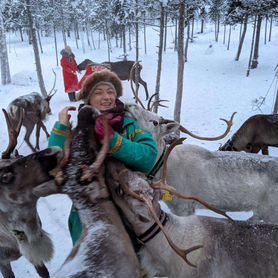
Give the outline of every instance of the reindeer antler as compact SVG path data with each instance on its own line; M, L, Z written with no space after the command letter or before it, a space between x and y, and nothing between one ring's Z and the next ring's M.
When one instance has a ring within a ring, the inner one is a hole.
M99 170L105 159L108 151L109 149L109 131L108 120L104 117L106 116L102 115L104 124L104 137L102 146L99 152L95 162L89 166L83 165L82 169L83 173L81 179L79 180L84 181L91 181L94 176L98 175L99 171Z
M64 148L64 154L63 158L58 166L49 172L50 176L54 176L55 182L58 186L63 184L64 180L63 169L69 161L71 148L71 144L73 136L73 134L71 130L70 133L65 143Z
M182 143L186 138L180 138L171 144L165 157L165 159L162 172L163 173L161 178L159 181L151 183L151 187L154 189L160 189L165 190L169 192L179 198L187 200L193 200L198 202L204 206L205 207L219 214L224 216L230 220L233 221L233 219L226 214L227 213L209 204L200 198L199 197L191 196L187 196L176 191L172 186L168 185L166 180L167 170L167 162L170 154L174 147Z
M225 121L227 125L227 128L225 132L221 135L214 137L203 137L196 135L192 133L184 127L181 124L179 130L193 137L194 138L201 140L212 141L219 140L225 137L229 132L233 123L233 119L236 113L237 112L233 112L232 116L231 116L230 120L225 120L227 119L220 118L220 120Z
M57 92L57 89L55 89L56 81L56 73L53 68L52 71L54 74L54 81L53 86L48 95L49 99ZM51 94L53 90L55 91L53 92L55 93Z
M189 265L193 267L197 267L187 259L187 255L193 251L194 251L203 247L202 245L197 245L192 247L188 249L182 249L177 246L168 235L165 230L163 226L159 220L154 209L151 201L148 197L148 196L142 193L139 195L143 201L144 201L152 215L154 219L158 225L165 236L166 239L173 250Z
M133 65L130 72L130 82L132 91L134 96L136 100L141 106L144 109L146 109L141 101L138 96L138 93L136 93L134 88L133 85L133 80L132 75L135 70L135 69L139 63L139 61L136 61Z
M193 264L187 259L187 255L191 252L196 250L203 247L202 246L202 245L193 246L193 247L184 250L178 247L171 239L166 232L163 226L157 216L154 208L151 201L147 195L141 192L138 194L130 189L126 184L121 177L126 176L125 172L130 170L124 168L119 174L119 182L123 191L127 194L134 198L144 202L148 208L152 215L155 221L162 231L165 236L166 239L173 250L189 265L193 267L197 266Z
M161 102L168 102L168 100L157 100L153 101L152 105L151 103L153 98L157 95L159 94L157 93L156 93L152 95L149 100L147 106L147 110L152 111L153 111L153 107L157 104L159 106L163 107L168 108L168 106L162 105Z

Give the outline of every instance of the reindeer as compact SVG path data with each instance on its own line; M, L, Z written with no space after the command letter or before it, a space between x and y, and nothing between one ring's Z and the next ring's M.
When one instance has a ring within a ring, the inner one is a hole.
M144 87L146 96L146 101L149 97L149 95L147 87L147 83L141 78L140 73L142 69L142 65L138 63L136 69L136 71L132 71L132 68L135 63L135 61L129 61L123 60L125 61L113 62L105 62L101 63L101 64L117 74L120 79L123 80L128 80L132 79L134 82L138 81L138 87L140 83L143 87ZM95 65L97 64L88 59L86 59L78 65L78 70L80 71L85 70L88 65ZM137 76L135 75L138 75L138 79L137 81Z
M184 144L176 147L173 151L168 162L168 175L167 180L176 190L182 193L197 196L206 200L211 204L227 211L246 211L253 210L254 214L251 220L254 222L261 220L271 223L277 223L278 217L278 208L277 204L278 194L278 189L277 185L278 181L278 162L277 158L255 154L247 154L235 152L226 152L210 151L195 145ZM158 161L162 161L165 145L163 136L168 133L174 132L180 128L179 124L173 121L167 120L135 104L127 104L126 108L133 117L135 118L142 128L151 132L158 143L159 155ZM191 203L181 203L174 199L167 204L174 213L178 215L189 215L193 213L198 206L195 202ZM161 171L158 167L152 174L156 178L160 177Z
M114 201L121 211L124 218L134 232L141 245L139 253L143 269L147 271L149 277L200 277L204 278L225 277L237 277L241 278L250 277L275 277L278 273L278 226L266 224L249 224L237 221L229 221L192 215L181 217L163 212L160 207L156 188L166 187L164 177L158 182L150 185L143 175L114 165L110 165L110 172L119 183L110 183L110 189ZM183 248L187 248L193 245L194 253L190 248L189 259L197 265L188 266L181 257L179 253L185 254L180 248L171 248L167 243L167 234L171 236L171 242ZM158 222L159 217L162 223Z
M34 186L47 181L50 179L48 172L54 168L60 160L62 155L61 150L57 148L46 149L46 150L23 157L17 158L9 158L11 153L15 147L17 141L15 136L19 133L20 125L13 129L6 113L5 114L9 130L10 140L9 145L4 153L5 159L0 160L0 270L4 278L11 278L15 277L11 267L10 262L16 260L22 255L33 264L40 276L44 278L50 277L48 271L44 264L52 258L53 252L53 244L47 233L42 229L40 219L37 212L36 205L38 198L31 191L30 187ZM22 116L19 122L22 122Z
M109 139L106 133L103 145L101 149L94 132L94 128L96 117L99 116L99 112L90 106L85 106L78 112L78 123L71 136L70 149L68 144L65 150L65 159L60 167L55 174L57 183L62 186L43 184L33 189L34 194L38 196L45 196L55 193L63 193L68 195L72 199L74 206L78 210L83 226L83 233L81 239L76 243L68 257L60 269L54 275L54 277L72 277L76 278L97 277L140 277L139 264L131 243L115 207L110 199L104 176L104 168L101 166L109 148Z
M224 145L219 148L220 151L244 151L250 153L257 153L261 150L263 155L269 155L268 146L274 147L278 147L278 114L270 114L266 115L255 115L247 119L239 129L235 133Z
M24 112L23 121L23 125L26 129L26 131L24 139L27 144L33 152L39 150L39 145L40 129L42 128L48 138L50 136L48 132L46 127L43 122L48 114L51 114L50 101L53 96L57 90L52 93L55 87L56 79L56 73L55 74L55 78L53 87L48 95L44 99L38 92L33 92L29 94L21 96L13 100L9 105L7 109L10 118L13 125L16 126L19 118L20 111L22 108ZM35 126L36 124L36 145L34 148L30 141L30 136Z

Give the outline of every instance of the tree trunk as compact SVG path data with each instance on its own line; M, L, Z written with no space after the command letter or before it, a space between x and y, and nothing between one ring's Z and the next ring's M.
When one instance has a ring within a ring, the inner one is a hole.
M158 63L156 81L156 85L155 92L156 96L155 97L155 101L158 101L159 99L160 86L160 82L162 66L163 48L163 42L164 36L163 38L164 33L164 29L165 9L162 3L160 5L160 31L159 38L158 57ZM158 111L158 104L157 102L154 106L154 112L157 113Z
M191 34L190 41L193 42L194 40L193 36L194 38L194 15L193 13L192 21Z
M139 22L138 24L139 17L138 4L138 0L134 1L136 2L136 15L135 30L135 35L136 51L136 61L140 60L139 59ZM136 88L137 86L139 84L136 84Z
M76 31L76 35L78 41L80 39L79 30L79 26L78 22L75 22L76 27L75 25Z
M58 52L57 43L56 30L55 23L53 23L53 27L54 41L55 47L56 61L56 65L58 66L59 65L58 60Z
M47 97L47 92L45 88L42 72L40 60L38 44L36 36L36 31L34 27L33 15L32 14L30 0L25 0L26 4L26 9L28 20L29 27L32 43L34 52L36 68L38 80L41 93L44 97Z
M36 24L36 28L38 39L40 50L43 55L43 50L40 37L39 29L38 28L38 24Z
M60 8L61 22L62 26L61 24L62 29L62 33L64 45L65 48L67 44L66 35L64 20L63 8L62 5L61 0L59 1L60 5L59 4Z
M231 26L230 24L229 28L228 41L227 50L229 50L230 43L231 33Z
M39 23L36 17L35 18L35 24L37 35L39 45L41 53L43 54L43 50L41 40L40 34L39 29L40 31L39 24ZM39 11L39 5L37 1L36 2L36 10Z
M243 25L241 21L240 26L239 39L240 40L241 39L242 29L242 25Z
M217 14L217 18L215 20L215 41L218 42L219 27L219 17Z
M202 6L200 14L202 18L201 21L201 29L200 33L203 33L204 31L204 26L205 22L204 18L205 14L205 8L203 7Z
M268 20L268 16L266 16L265 23L265 31L264 44L266 44L267 40L267 26Z
M144 11L143 21L143 25L144 39L144 52L146 56L147 53L147 47L146 36L147 32L146 27L146 15Z
M119 41L117 40L119 40L118 36L118 32L117 31L112 33L114 34L110 37L115 37L116 48L119 48Z
M242 48L246 33L247 29L248 16L246 14L243 24L243 29L239 44L238 49L236 56L235 61L238 61L241 53Z
M178 39L178 66L177 83L177 87L175 104L174 113L174 120L180 122L180 118L182 101L183 90L184 72L184 32L185 12L185 4L184 0L180 1L179 12L179 18Z
M87 43L90 48L91 50L92 48L89 37L88 25L86 21L85 26L87 41Z
M128 42L129 47L129 51L133 50L132 49L131 36L131 29L129 24L128 28L129 34L128 32L129 36L128 39L129 37L129 44Z
M188 8L187 6L187 14L186 12L187 21L186 19L187 25L187 35L185 43L184 54L184 62L187 62L188 61L187 52L188 54L188 49L190 34L190 22Z
M108 58L109 63L111 58L110 56L111 48L110 40L110 36L108 28L108 22L106 19L105 23L106 31L107 44Z
M165 53L166 49L167 41L167 11L165 14L165 22L164 37L164 49L163 49Z
M223 44L225 44L226 34L226 24L224 24L224 31L223 40Z
M175 20L175 31L174 46L174 51L177 51L177 35L178 25L178 21L176 17Z
M257 19L256 15L255 17L253 30L252 41L251 46L249 59L248 68L246 75L248 78L250 71L251 67L251 63L253 51L254 45L255 34Z
M9 65L8 54L6 42L6 37L3 19L3 16L1 10L0 11L0 53L1 71L1 84L4 85L11 83L11 79Z
M122 30L123 35L122 33L123 41L123 48L124 56L124 60L127 60L127 56L126 41L126 36L125 25L121 26L123 27Z
M78 34L78 29L77 31L78 25L76 24L74 24L74 28L75 40L77 49L79 49L78 40L78 36L80 36L76 34Z
M98 40L98 49L100 49L100 41L101 33L99 31L98 35L99 33Z
M272 24L273 19L272 15L270 19L270 23L269 36L269 43L271 40L272 26Z
M19 27L20 36L22 43L24 41L22 29L22 27Z
M251 69L257 68L258 63L259 51L260 34L262 19L262 18L259 14L258 16L256 32L256 35L254 48L254 52L252 61L251 65Z
M94 50L96 50L96 46L95 45L93 33L92 29L90 29L91 36L92 42L92 43Z

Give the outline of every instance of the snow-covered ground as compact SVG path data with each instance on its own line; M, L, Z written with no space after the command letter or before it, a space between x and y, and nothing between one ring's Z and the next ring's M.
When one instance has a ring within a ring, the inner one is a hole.
M188 136L186 143L200 145L210 150L217 150L220 143L224 143L240 126L251 115L263 113L268 114L272 112L277 89L274 69L277 63L277 32L272 32L272 41L265 45L261 37L259 64L257 69L251 70L250 76L246 77L247 67L251 42L251 25L248 29L240 60L236 63L234 59L238 43L239 33L238 28L232 28L230 51L227 50L227 45L223 43L223 28L220 32L218 44L214 40L214 31L212 26L208 25L205 29L204 34L195 34L193 43L189 43L188 61L185 65L184 82L184 90L182 103L181 124L194 133L204 136L214 136L223 132L226 124L218 118L229 118L233 111L237 112L231 132L225 139L213 142L199 141ZM6 108L11 101L18 96L39 90L36 74L33 50L26 40L21 43L19 35L7 34L7 37L12 84L5 86L0 85L0 108ZM57 195L40 199L38 205L39 212L43 223L43 227L51 236L55 245L55 254L53 260L46 265L52 274L61 265L71 248L71 242L67 226L67 218L69 213L71 202L66 196ZM52 113L45 122L49 132L58 117L58 112L65 106L70 104L63 88L63 80L60 67L56 65L54 42L52 37L42 38L43 50L41 61L45 83L49 92L53 84L54 77L52 69L57 73L56 87L58 91L51 101ZM167 118L173 118L177 77L177 54L173 48L173 32L169 31L167 48L163 56L163 63L161 81L161 99L169 99L169 109L161 108L159 113ZM142 77L147 83L150 93L154 93L156 77L158 33L152 28L147 28L147 54L143 54L143 40L140 57L143 66ZM101 41L102 49L91 50L85 44L85 53L82 49L77 49L73 39L68 38L68 43L72 48L78 63L87 58L97 62L107 61L106 43ZM37 277L37 273L26 259L22 258L12 264L16 277ZM8 135L2 112L0 118L1 127L0 138L1 152L6 148ZM19 154L29 154L30 150L23 141L23 130L19 139ZM133 101L129 83L124 81L124 101ZM122 50L114 47L110 60L115 61L122 54ZM251 216L252 212L235 214L233 215L240 219L245 219ZM47 146L47 138L42 134L40 143L41 149ZM58 38L59 52L63 47L62 38ZM265 96L264 103L256 110L258 102ZM277 157L277 149L271 148L270 154ZM133 49L129 57L130 61L135 59L135 53ZM198 214L206 214L209 212L202 210L198 210ZM144 96L143 87L139 93ZM73 112L73 121L77 112ZM73 105L79 106L79 102Z

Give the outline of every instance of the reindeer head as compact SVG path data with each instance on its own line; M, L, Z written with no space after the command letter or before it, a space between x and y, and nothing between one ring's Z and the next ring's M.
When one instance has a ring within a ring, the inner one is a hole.
M32 188L51 179L49 171L56 167L62 156L62 152L60 148L54 147L18 159L2 160L0 162L0 213L5 214L6 223L10 230L15 230L22 231L27 237L29 242L38 240L42 233L40 220L36 208L38 197L32 193Z
M144 174L127 170L122 164L117 161L108 161L107 164L108 169L106 174L110 176L109 181L109 185L111 194L113 199L116 204L122 211L124 216L127 220L136 234L139 234L143 232L148 228L150 224L153 220L152 216L148 208L145 203L132 196L128 194L122 189L122 185L126 187L131 191L137 193L137 194L142 193L146 194L150 199L150 200L154 200L154 190L150 186ZM159 202L156 199L153 204L157 207Z
M44 106L46 114L51 114L50 101L51 99L55 93L52 94L47 96L44 100Z
M44 150L15 160L10 160L8 164L4 160L5 166L1 167L2 161L0 161L0 208L6 210L7 203L9 206L20 205L30 202L34 197L31 192L31 189L37 185L50 180L49 171L56 167L62 157L62 152L60 148L55 147Z
M130 103L126 103L125 106L127 113L130 117L135 119L142 128L152 133L153 137L158 141L164 136L170 133L174 132L178 130L180 126L180 124L176 122L171 120L167 120L162 117L161 117L156 114L145 109L144 109L138 105Z

